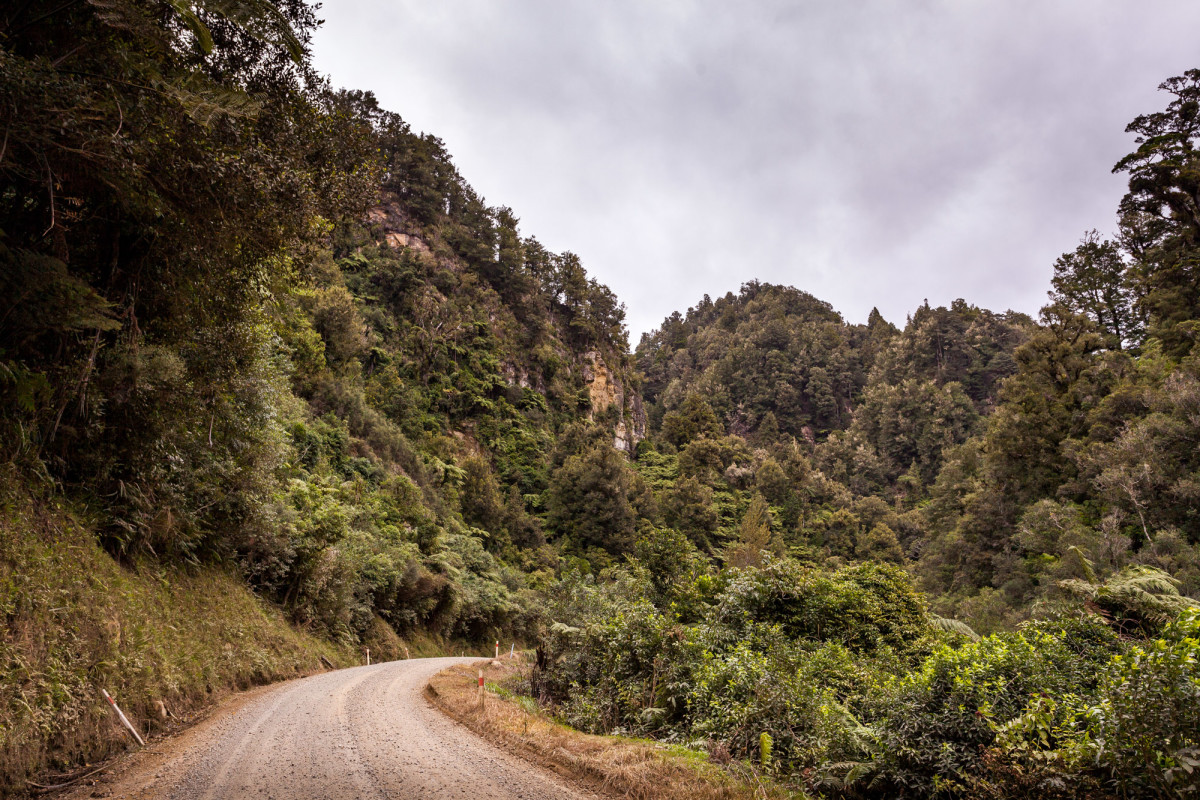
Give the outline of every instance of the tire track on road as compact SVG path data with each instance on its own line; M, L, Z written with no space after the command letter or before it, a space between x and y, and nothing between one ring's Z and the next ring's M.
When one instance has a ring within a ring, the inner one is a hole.
M230 800L247 797L274 800L446 800L454 798L581 800L595 795L566 786L561 780L481 739L429 705L422 692L431 676L451 665L479 661L471 658L438 658L391 662L325 673L257 691L223 715L219 708L211 719L130 759L107 784L113 798L141 799L170 797L174 800ZM68 797L81 799L91 793L83 790Z

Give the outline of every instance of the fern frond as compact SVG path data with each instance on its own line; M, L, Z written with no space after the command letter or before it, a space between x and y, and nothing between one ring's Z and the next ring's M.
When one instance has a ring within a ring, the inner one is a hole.
M238 90L219 87L207 87L194 90L179 82L156 81L155 86L166 95L178 102L188 116L197 123L208 128L220 117L243 118L254 118L260 110L260 104L245 93Z
M97 19L109 27L129 32L140 38L150 41L163 42L161 30L147 14L145 10L129 0L88 0L88 5L94 9Z
M1139 588L1126 586L1105 593L1105 597L1120 603L1125 607L1146 617L1162 621L1172 618L1180 611L1195 604L1195 601L1177 594L1158 594L1145 591Z
M849 788L855 783L876 771L876 764L872 761L846 761L829 763L823 766L819 771L816 783L820 786L838 791L843 791Z
M855 764L845 776L844 780L845 786L850 786L876 771L876 766L874 762L870 761L863 761Z
M1162 570L1146 565L1134 565L1125 568L1102 584L1075 579L1059 581L1058 586L1064 591L1082 598L1122 609L1126 612L1132 612L1146 619L1164 622L1178 614L1183 609L1197 605L1195 601L1178 593L1181 582Z
M1062 557L1063 561L1074 565L1078 572L1082 573L1084 579L1090 583L1094 584L1097 580L1097 576L1095 572L1093 562L1085 556L1081 550L1075 545L1070 545Z
M977 641L981 638L974 630L964 623L955 619L942 617L937 615L929 614L928 618L932 627L944 631L959 634L973 641Z
M1177 579L1158 569L1144 565L1137 565L1122 570L1104 586L1114 592L1130 589L1154 594L1169 595L1179 595L1178 587L1182 584Z
M296 35L286 17L275 4L266 0L197 0L197 5L206 12L213 13L225 18L258 40L286 49L293 60L298 63L302 61L304 53L302 44Z
M197 44L205 54L211 53L214 46L210 31L196 13L188 0L168 0L171 6L196 39Z
M773 746L773 738L765 731L760 734L759 740L760 760L760 764L763 768L770 766Z
M1076 579L1067 579L1058 581L1057 586L1062 590L1067 593L1085 600L1094 600L1098 592L1098 588L1093 582Z

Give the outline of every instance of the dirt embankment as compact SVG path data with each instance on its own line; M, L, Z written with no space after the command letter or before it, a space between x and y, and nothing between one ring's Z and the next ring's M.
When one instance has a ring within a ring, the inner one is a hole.
M228 692L321 671L321 657L336 665L352 665L357 654L306 634L289 624L281 611L255 597L238 576L218 568L172 569L150 562L133 567L119 564L97 544L97 535L85 515L59 497L34 497L9 485L0 474L0 652L0 796L22 792L28 779L50 784L127 747L130 739L101 695L102 688L114 695L144 738L168 730L208 708Z

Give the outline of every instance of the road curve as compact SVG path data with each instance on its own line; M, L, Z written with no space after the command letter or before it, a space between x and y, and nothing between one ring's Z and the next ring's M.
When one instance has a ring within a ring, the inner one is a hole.
M487 743L430 706L422 692L431 675L454 664L478 661L470 658L436 658L391 662L330 672L257 691L246 701L175 738L139 763L132 764L105 787L113 798L172 798L176 800L232 800L237 797L270 800L439 800L443 798L580 800L591 796L569 788L534 766Z

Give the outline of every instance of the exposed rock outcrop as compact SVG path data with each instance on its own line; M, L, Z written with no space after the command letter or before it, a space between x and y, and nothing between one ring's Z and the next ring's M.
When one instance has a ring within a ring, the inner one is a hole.
M576 359L559 343L557 355L569 364L572 372L576 370L589 390L590 400L588 420L611 422L614 448L632 456L638 443L646 437L647 417L640 392L630 382L623 369L613 369L598 350L587 351ZM448 256L441 240L428 240L426 231L405 212L398 197L385 192L381 204L368 211L368 222L374 227L377 240L397 250L407 248L420 254L433 256L448 269L461 272L467 267L455 257ZM535 365L524 363L519 355L511 360L500 360L498 373L508 386L516 386L546 394L548 380ZM514 325L514 320L499 320L495 309L487 309L489 323Z
M647 421L640 394L628 390L618 375L611 370L599 352L590 351L583 354L583 377L588 386L591 403L589 419L602 418L613 406L618 410L613 429L613 447L632 455L638 442L645 438Z
M421 237L419 226L404 213L397 197L385 193L383 204L368 210L368 222L373 225L379 225L383 240L394 249L409 248L420 253L431 253L430 245Z

